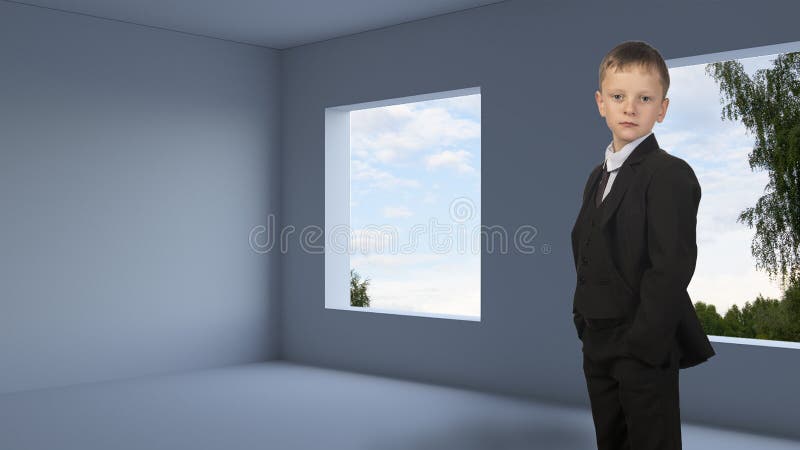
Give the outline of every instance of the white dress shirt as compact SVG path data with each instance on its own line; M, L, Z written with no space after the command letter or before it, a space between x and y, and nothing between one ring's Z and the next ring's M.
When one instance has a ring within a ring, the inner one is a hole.
M603 194L603 201L610 191L614 180L618 171L617 170L638 145L651 134L653 133L652 129L650 132L630 142L624 146L619 151L615 152L613 150L613 140L607 147L605 153L605 170L611 171Z

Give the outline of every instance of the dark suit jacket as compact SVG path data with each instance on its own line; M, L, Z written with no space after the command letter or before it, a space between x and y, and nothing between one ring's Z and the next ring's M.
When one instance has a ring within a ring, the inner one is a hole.
M624 339L625 350L632 355L653 365L658 365L667 359L676 334L682 354L679 366L685 368L704 362L715 353L698 319L687 289L695 268L697 254L696 239L696 217L701 195L701 189L694 172L687 162L660 149L654 133L641 142L626 159L618 171L609 193L603 201L604 207L599 226L619 280L634 294L637 305ZM575 225L584 218L589 202L594 202L596 198L589 198L594 186L599 182L602 168L600 163L591 173L584 189L583 203ZM573 227L572 242L576 271L578 270L578 245L575 227ZM585 324L578 311L573 311L579 337Z

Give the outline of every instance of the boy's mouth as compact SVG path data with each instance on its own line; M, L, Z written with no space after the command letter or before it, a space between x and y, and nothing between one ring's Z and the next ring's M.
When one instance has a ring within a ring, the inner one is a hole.
M635 123L627 122L621 122L620 124L624 126L636 126L636 124Z

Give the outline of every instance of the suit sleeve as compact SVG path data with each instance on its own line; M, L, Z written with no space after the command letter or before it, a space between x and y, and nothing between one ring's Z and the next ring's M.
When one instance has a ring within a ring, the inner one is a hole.
M583 340L582 339L583 332L585 328L585 322L583 317L573 306L573 318L577 333L579 339ZM599 165L593 169L590 173L584 188L583 195L583 200L584 204L587 200L587 197L591 187L591 181L596 170L598 170ZM577 249L575 244L573 241L572 251L573 251L574 262L577 272Z
M574 321L579 340L582 340L582 337L585 326L584 318L578 311L573 308L573 313Z
M627 352L655 367L667 360L679 323L688 285L694 273L697 255L696 236L697 213L701 196L701 188L692 169L685 161L679 159L656 171L648 186L646 196L647 242L649 264L643 272L640 287L640 302L624 340Z
M597 168L596 168L590 173L586 182L582 197L582 207L587 201L587 197L591 186L590 185L594 173ZM576 243L574 239L575 226L577 226L577 220L581 217L577 217L575 225L573 227L573 234L572 249L575 267L577 272L578 265L577 260L578 252Z

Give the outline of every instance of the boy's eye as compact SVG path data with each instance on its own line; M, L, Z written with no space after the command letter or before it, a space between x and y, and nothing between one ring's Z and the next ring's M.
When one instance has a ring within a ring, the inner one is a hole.
M620 100L622 96L622 94L612 94L611 97L615 100ZM650 102L652 99L652 97L650 96L642 96L641 98L646 102Z

